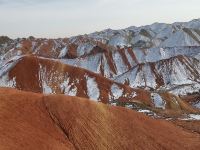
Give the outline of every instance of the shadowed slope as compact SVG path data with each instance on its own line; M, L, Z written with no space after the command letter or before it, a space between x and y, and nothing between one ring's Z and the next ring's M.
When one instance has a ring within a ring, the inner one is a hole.
M200 139L199 135L187 132L165 121L154 120L134 111L119 107L114 107L89 101L85 99L74 97L70 97L62 95L55 95L43 96L43 95L17 91L12 89L0 89L0 149L82 149L159 149L197 149L200 145L199 141Z

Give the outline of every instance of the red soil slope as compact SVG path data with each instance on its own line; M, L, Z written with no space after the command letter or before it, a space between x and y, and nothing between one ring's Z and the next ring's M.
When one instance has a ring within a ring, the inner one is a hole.
M154 120L134 111L119 107L114 107L103 104L90 101L86 99L61 95L54 95L44 96L44 95L18 91L13 89L0 89L0 149L35 149L83 149L120 149L118 150L127 149L175 149L186 149L195 150L200 147L200 137L198 134L190 133L165 121Z
M157 109L154 105L151 99L152 99L150 91L145 90L141 89L131 88L129 86L117 83L104 77L100 75L84 69L64 64L59 61L29 55L21 58L9 69L7 69L7 73L10 80L14 80L16 82L12 87L22 90L40 93L62 94L87 98L105 103L116 103L117 105L124 106L127 104L129 105L133 104L133 105L137 104L141 107L148 107ZM166 104L164 113L162 108L155 112L162 112L165 114L169 114L169 116L180 115L183 113L194 113L198 112L187 103L183 101L178 97L168 93L161 93L160 95ZM89 93L90 89L93 89L93 91L98 91L99 95L98 98L89 96L92 93ZM91 84L88 83L89 78L93 80ZM113 90L113 85L119 88Z
M73 87L77 89L77 94L72 96L77 96L87 98L89 98L88 94L87 83L87 77L93 78L95 82L100 93L99 100L102 102L107 103L112 99L108 96L112 95L111 88L112 84L117 84L120 89L123 89L123 94L116 100L121 101L129 101L133 100L138 100L146 104L150 105L150 92L140 89L133 89L125 85L117 83L92 72L84 69L63 64L57 61L45 59L40 58L32 56L26 56L21 59L9 72L10 79L15 78L16 82L16 88L22 90L43 93L43 87L42 83L46 83L51 89L54 94L69 94L62 91L61 86L65 81L69 80L68 86L66 83L64 85L69 88L69 91L72 91ZM136 93L136 96L132 97L133 93Z

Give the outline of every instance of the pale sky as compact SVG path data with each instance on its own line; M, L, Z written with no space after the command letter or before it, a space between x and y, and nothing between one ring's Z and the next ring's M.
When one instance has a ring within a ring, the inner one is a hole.
M55 38L62 37L68 37L98 31L109 28L114 29L120 29L132 26L137 26L151 24L155 22L163 22L167 23L188 21L194 19L200 18L200 0L0 0L0 35L6 35L12 38L21 37L27 37L31 35L37 37Z

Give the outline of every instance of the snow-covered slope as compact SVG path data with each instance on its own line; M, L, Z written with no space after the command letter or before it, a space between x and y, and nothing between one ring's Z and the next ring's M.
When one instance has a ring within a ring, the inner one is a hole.
M31 37L27 38L21 38L13 40L4 37L0 38L0 86L9 86L30 90L37 89L36 92L53 93L61 93L76 96L81 96L100 101L105 100L113 102L118 99L125 100L136 99L137 92L130 92L126 94L126 90L119 86L124 86L128 89L142 88L151 91L155 93L170 92L178 96L184 96L190 94L199 93L200 89L200 18L189 22L179 22L171 24L157 23L150 25L138 27L131 27L120 30L107 29L99 32L95 32L87 35L82 35L69 38L57 39L44 39ZM21 80L28 79L26 74L21 73L10 75L13 69L17 72L20 71L27 72L21 68L29 68L24 63L20 68L20 62L29 55L33 55L40 58L34 60L40 61L44 60L52 62L47 65L37 65L37 72L29 72L35 74L35 79L31 82L33 86L29 89L28 85L20 88L18 79L21 75ZM165 108L165 101L161 101L160 97L153 95L151 105L156 102L155 107ZM76 75L81 74L75 77L73 71L64 71L62 70L65 65L69 68L76 68ZM97 82L96 77L102 78L103 83ZM54 67L54 62L62 64L57 68ZM102 97L101 91L106 92L106 97ZM103 82L109 82L109 86L104 86ZM84 82L84 88L79 86L83 84L80 80ZM39 80L36 86L34 80ZM89 74L83 73L79 72L89 72ZM96 75L88 75L92 73Z
M114 80L121 83L124 83L128 81L128 82L131 87L146 87L151 88L157 90L162 90L170 91L178 95L185 95L190 93L191 94L195 92L199 92L200 88L200 61L192 57L188 57L180 55L178 56L156 62L154 62L139 64L131 69L127 72L119 76Z

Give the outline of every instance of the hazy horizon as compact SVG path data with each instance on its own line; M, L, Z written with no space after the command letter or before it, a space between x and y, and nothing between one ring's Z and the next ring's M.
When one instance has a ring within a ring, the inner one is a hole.
M12 38L33 36L38 37L54 38L76 36L74 35L93 33L91 32L100 31L108 28L115 29L122 29L131 26L138 26L151 24L155 22L165 23L184 22L199 18L198 14L200 11L200 1L196 0L167 0L154 0L153 2L148 0L125 0L121 1L113 0L67 0L69 1L61 0L54 1L52 0L0 0L0 35L5 35Z

